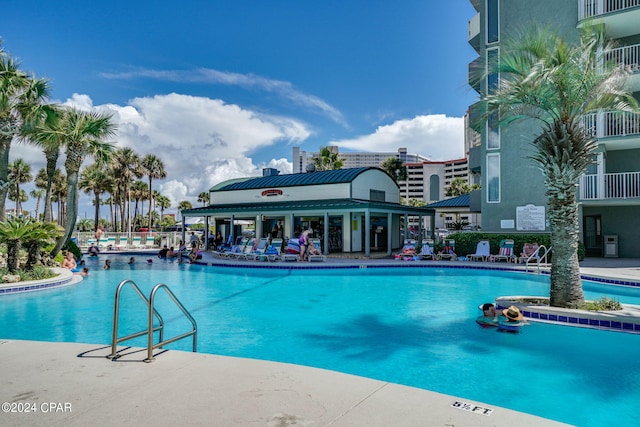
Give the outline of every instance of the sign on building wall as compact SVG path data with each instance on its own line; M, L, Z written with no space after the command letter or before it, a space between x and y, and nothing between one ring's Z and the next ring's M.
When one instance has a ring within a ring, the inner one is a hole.
M536 206L529 204L530 205L516 207L516 227L517 231L545 231L545 206Z

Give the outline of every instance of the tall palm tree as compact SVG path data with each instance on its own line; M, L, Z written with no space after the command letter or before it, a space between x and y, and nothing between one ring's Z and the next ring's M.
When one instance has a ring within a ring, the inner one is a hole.
M389 157L379 166L388 173L397 183L400 181L405 181L407 178L407 171L406 167L399 158L395 157Z
M584 302L578 262L578 208L576 192L580 176L585 172L597 147L596 139L581 123L581 116L601 110L622 111L635 111L637 103L624 87L628 76L622 69L602 62L602 52L608 50L603 34L591 28L582 33L578 44L570 44L556 33L546 29L537 28L521 34L507 43L493 72L499 73L500 82L497 88L483 98L486 105L486 118L495 118L502 127L523 119L531 119L540 126L539 133L533 139L534 154L531 159L543 173L548 200L548 213L553 251L551 273L550 305L561 307L578 307Z
M127 231L131 220L128 215L129 211L127 207L130 203L130 187L135 180L143 176L143 171L140 165L140 157L133 149L127 147L116 150L113 154L109 168L110 173L115 177L116 184L114 198L120 205L121 222L120 227L121 231ZM124 221L125 218L129 218L126 225Z
M37 79L20 70L20 64L7 53L0 44L0 221L4 221L6 217L5 203L9 187L8 171L9 161L9 156L12 140L21 134L24 126L30 122L40 117L40 109L48 95L49 89L47 80Z
M39 214L40 204L41 200L45 194L45 190L39 188L35 188L29 193L30 197L35 198L36 200L35 214L34 217L37 222L39 219Z
M156 205L160 210L160 215L161 219L164 218L164 210L170 207L171 205L171 200L167 197L158 193L157 192L154 196L155 201Z
M313 163L317 171L337 170L342 168L343 164L343 160L340 158L338 153L334 152L328 147L322 147L317 155L313 157Z
M103 166L98 163L93 163L86 167L80 174L80 178L78 184L80 189L81 189L88 194L93 194L94 198L94 224L96 228L100 218L100 196L111 189L112 181L111 175L108 174Z
M148 200L149 196L148 191L148 184L142 181L136 181L131 184L130 189L130 197L135 201L133 218L136 218L135 223L136 226L141 226L142 222L138 223L139 213L139 207L141 215L143 211L143 206L139 206L141 201Z
M210 195L209 192L202 192L200 193L199 194L197 200L199 203L203 203L203 206L205 206L209 203L210 199Z
M150 230L152 226L152 214L153 198L152 183L153 179L162 179L166 177L166 171L163 162L156 156L152 154L148 154L141 160L141 165L145 173L148 177L149 189L149 222L148 226Z
M98 163L105 164L110 158L114 146L103 141L115 134L115 128L110 116L94 112L86 112L71 108L65 110L60 122L54 129L64 136L66 154L65 167L67 175L67 209L64 227L65 233L58 241L51 254L56 255L70 237L74 230L78 209L78 189L79 171L83 161L91 155Z
M178 210L181 211L187 209L192 209L193 207L192 203L188 201L184 200L178 203Z
M31 174L31 166L22 159L16 159L15 161L9 164L8 173L8 177L13 187L13 192L16 203L16 215L22 212L21 199L20 194L21 196L20 184L24 184L32 181L33 177Z

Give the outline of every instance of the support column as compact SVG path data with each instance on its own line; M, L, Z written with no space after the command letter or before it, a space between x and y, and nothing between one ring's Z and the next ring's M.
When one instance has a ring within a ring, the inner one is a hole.
M329 252L329 213L325 211L324 216L324 231L323 254L328 256Z
M402 245L404 245L404 240L409 239L409 229L408 224L409 226L408 218L408 214L405 213L404 216L404 233Z
M392 252L392 214L390 211L387 215L387 256L391 256Z
M232 214L230 218L230 234L233 238L231 243L232 247L234 245L236 241L238 236L235 235L235 229L234 225L235 221L235 216Z
M262 216L263 215L260 214L256 215L255 234L256 239L258 239L262 238L263 235L262 230Z
M371 238L370 234L371 228L371 224L370 211L367 209L365 212L365 243L364 241L365 248L364 252L366 257L370 257L371 251Z
M289 226L290 230L289 235L290 238L294 238L298 236L295 236L295 235L294 214L292 213L290 214L289 215Z
M204 246L205 250L209 250L209 238L208 240L209 232L209 216L205 216L205 228L203 237L204 241Z

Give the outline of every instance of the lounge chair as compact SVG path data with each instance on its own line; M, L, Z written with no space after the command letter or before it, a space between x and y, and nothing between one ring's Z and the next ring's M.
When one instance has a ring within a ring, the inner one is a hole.
M499 251L497 255L490 255L490 260L495 262L502 261L510 262L515 261L514 254L513 255L514 241L511 239L503 239L500 243Z
M467 258L472 261L476 261L478 260L482 261L486 261L490 255L490 242L487 240L480 240L477 244L476 253L467 255Z
M276 261L282 259L282 251L283 239L279 238L273 238L270 244L265 251L265 255L269 261Z
M240 241L236 244L232 246L230 250L225 252L221 253L221 257L222 256L229 259L239 259L240 257L244 257L244 252L245 248L248 243L249 239L243 236Z
M416 240L412 239L405 239L403 247L400 253L395 255L395 259L410 261L416 259L417 255L416 248L415 249L416 244Z
M299 242L297 238L292 238L288 240L286 249L282 259L285 261L297 261L300 256L300 247Z
M104 249L108 248L109 244L109 238L105 237L101 238L100 238L98 242L98 246L102 249Z
M256 246L249 255L246 256L246 259L249 259L259 261L267 261L268 257L264 254L269 244L268 238L260 238L257 243Z
M442 250L437 256L438 260L442 260L447 259L452 261L457 259L457 256L455 252L455 240L451 239L445 239Z
M122 250L127 248L128 246L128 238L125 236L120 236L115 242L113 248L116 250Z
M434 241L431 239L425 239L422 241L422 245L421 250L419 255L421 260L424 260L429 259L434 260L436 259L436 255L433 250L434 246Z
M255 238L250 238L245 245L242 252L236 254L235 259L241 260L245 260L254 259L253 253L256 240Z
M523 250L520 257L516 258L516 261L520 263L526 263L530 261L538 263L540 262L541 258L539 255L539 251L540 247L539 247L538 243L525 243L523 246Z
M307 256L307 260L310 262L324 262L326 258L322 253L318 255L319 254L309 254L308 252ZM321 242L319 238L313 238L309 239L313 244L313 246L321 251Z
M132 247L135 248L144 248L144 245L142 244L142 240L141 236L135 236L133 237L132 238Z

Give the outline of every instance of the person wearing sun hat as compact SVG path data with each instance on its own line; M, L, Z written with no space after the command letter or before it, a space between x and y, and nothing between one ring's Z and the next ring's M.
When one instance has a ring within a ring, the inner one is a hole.
M501 319L498 326L499 330L515 332L519 331L521 326L526 324L524 317L522 313L517 306L511 306L508 308L501 311L504 316L503 320Z

